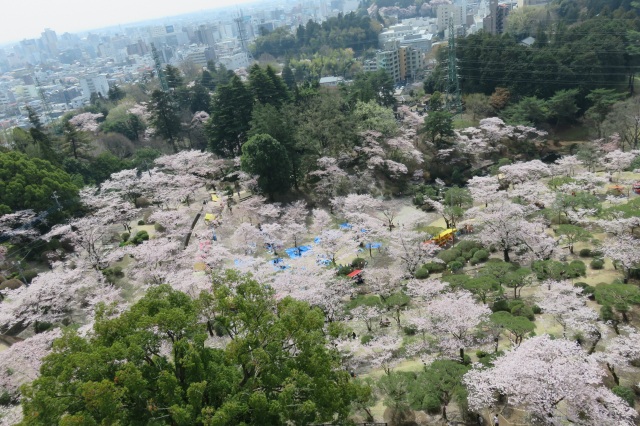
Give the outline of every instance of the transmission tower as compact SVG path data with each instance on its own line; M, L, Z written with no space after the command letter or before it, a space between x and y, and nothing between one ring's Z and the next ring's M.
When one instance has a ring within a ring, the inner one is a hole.
M446 93L447 110L459 113L462 111L462 106L459 81L457 71L457 62L455 42L455 38L454 21L452 16L449 21L448 52L448 75Z
M250 62L253 58L248 48L248 37L246 31L246 27L244 23L244 18L241 10L240 12L240 16L234 19L237 26L238 33L238 37L240 42L242 51L247 55L247 58Z
M168 92L169 88L162 67L159 55L154 43L151 43L152 54L158 78L159 78L161 86L163 92Z
M38 78L34 74L34 78L40 99L41 99L44 118L44 124L48 124L51 120L52 112L51 108L41 84Z

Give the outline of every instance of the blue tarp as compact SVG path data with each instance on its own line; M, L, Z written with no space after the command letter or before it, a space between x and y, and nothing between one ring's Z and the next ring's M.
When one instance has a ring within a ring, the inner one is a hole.
M367 242L366 246L367 250L369 248L376 249L380 248L382 245L382 244L378 242L375 242L368 244Z
M322 265L327 266L331 264L331 261L328 259L317 259L316 262L318 265Z
M315 237L314 239L314 243L317 244L319 244L321 241L320 237Z
M289 256L289 257L293 259L299 257L306 252L311 250L311 246L300 246L298 247L293 247L285 249L285 251Z
M276 264L283 263L283 259L281 258L274 258L276 259L272 259L271 262L272 263L275 265Z
M343 223L339 225L340 229L352 229L352 225L346 222L344 223Z

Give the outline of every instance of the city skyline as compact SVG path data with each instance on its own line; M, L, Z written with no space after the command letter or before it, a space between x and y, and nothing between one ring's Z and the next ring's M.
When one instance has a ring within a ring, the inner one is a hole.
M22 3L10 3L0 7L0 44L6 44L26 39L39 38L42 32L48 28L59 34L67 32L72 33L80 32L149 20L160 19L200 11L210 10L242 4L256 3L256 0L182 0L178 2L158 2L151 4L147 1L137 0L111 0L101 8L84 0L31 0L28 11ZM29 13L29 9L36 12Z

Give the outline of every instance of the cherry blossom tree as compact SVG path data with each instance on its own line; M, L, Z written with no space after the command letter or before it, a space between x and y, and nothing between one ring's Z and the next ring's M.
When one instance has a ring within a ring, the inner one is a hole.
M551 174L550 168L546 164L539 160L533 160L526 162L517 162L513 164L502 166L499 169L500 173L504 174L506 181L514 185L520 184L527 181L533 181L538 180Z
M331 215L323 209L319 209L317 208L312 210L312 231L318 234L325 230L329 228L332 222Z
M471 209L466 213L470 217L475 217L477 223L480 230L475 236L484 246L489 246L493 245L503 252L504 261L509 263L510 259L509 253L515 248L522 244L522 225L526 223L527 207L506 201L503 202L489 205L487 208L481 210L476 208Z
M582 166L582 162L574 155L563 156L554 162L556 166L558 171L564 175L569 177L574 176L575 172L578 168Z
M19 398L19 387L23 384L31 381L37 378L43 358L50 353L52 346L53 340L61 336L62 332L60 328L37 334L25 340L16 343L2 353L0 357L0 388L3 392L7 392L13 401L17 402Z
M593 348L601 338L601 332L595 323L598 319L598 314L586 305L587 299L582 294L582 288L574 286L570 281L562 281L546 280L542 285L536 296L537 304L545 314L550 314L563 328L563 337L566 337L567 330L582 333L589 337L596 337Z
M621 171L629 167L634 159L636 158L638 152L624 152L619 150L615 150L607 153L602 159L602 164L606 170L619 175Z
M237 248L243 250L244 254L247 255L255 253L259 242L262 238L260 231L254 226L248 223L244 222L237 227L232 236L231 240L233 245Z
M373 332L374 326L376 324L382 313L382 311L379 307L375 306L365 306L361 305L351 310L351 315L355 318L362 321L365 325L369 333Z
M631 327L620 327L625 334L618 335L611 339L603 352L596 352L593 356L597 361L605 363L607 368L614 378L616 385L620 384L616 368L621 368L627 366L633 361L640 359L640 333L635 329Z
M434 259L436 254L440 248L435 244L424 244L424 234L417 232L403 229L390 235L390 252L393 257L399 259L405 270L412 277L420 266L430 260Z
M80 130L86 132L97 133L99 126L98 120L103 118L105 116L101 113L95 114L90 112L87 112L76 115L69 120L69 122Z
M471 293L466 291L459 291L451 293L446 293L428 303L426 310L431 322L432 332L440 337L438 344L444 352L451 356L453 350L459 350L460 360L464 363L464 348L474 341L472 333L482 322L487 320L491 312L486 305L476 303Z
M342 231L330 229L326 229L320 233L318 244L320 251L325 258L330 260L334 266L336 263L336 257L337 253L348 245L352 240L349 234Z
M384 303L391 294L392 294L398 291L401 285L403 278L403 271L395 266L391 266L386 268L367 268L365 276L367 286L372 293L378 295Z
M594 360L574 342L563 339L551 339L547 334L527 339L519 346L493 361L493 367L484 369L478 366L464 375L463 381L469 393L468 400L470 410L477 411L502 404L512 407L526 410L537 420L544 424L554 425L569 422L579 425L610 424L623 425L633 425L637 413L602 384L604 372Z
M640 240L636 239L630 235L621 235L615 237L609 238L603 242L601 249L604 255L605 256L610 258L618 265L622 268L624 275L624 281L627 282L629 278L631 269L637 267L640 263Z
M348 175L338 164L338 160L332 157L322 157L317 160L318 169L313 171L308 174L310 180L314 185L314 193L320 202L326 203L339 194L340 188L344 186L348 181Z
M490 203L499 199L501 195L499 191L500 183L496 176L474 176L467 182L467 186L475 203L484 204L485 208Z

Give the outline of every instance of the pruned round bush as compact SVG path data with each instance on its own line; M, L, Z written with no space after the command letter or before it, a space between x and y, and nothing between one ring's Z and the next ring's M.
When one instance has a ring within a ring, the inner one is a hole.
M579 256L582 257L590 257L592 254L591 249L587 248L584 248L579 251Z
M448 268L449 267L451 271L457 271L463 268L464 266L465 265L461 262L456 260L448 264Z
M472 250L475 249L481 248L481 246L478 242L471 240L466 239L459 241L456 246L456 248L462 252L467 252Z
M581 276L585 276L586 274L586 266L584 262L580 260L574 260L569 263L570 276L569 274L570 279L571 278L575 278Z
M512 315L517 316L521 316L525 317L531 321L535 321L535 316L533 311L532 308L526 305L522 304L517 304L511 308L511 311Z
M460 258L461 253L458 249L454 248L446 250L439 252L437 256L437 257L443 261L448 264L449 263L455 261L459 256Z
M591 268L597 270L603 269L604 267L604 260L600 259L593 259L590 263Z
M616 386L612 388L612 392L618 396L626 402L629 406L633 408L635 404L635 398L634 391L630 388L622 386Z
M540 314L542 313L542 309L537 305L534 304L531 308L534 314Z
M34 330L36 334L38 334L46 331L52 328L53 324L49 322L43 321L35 321L34 326Z
M166 228L162 225L161 224L156 222L154 225L154 230L158 232L165 232L166 230Z
M428 278L430 274L428 269L421 267L416 271L414 275L416 279L424 279Z
M345 276L352 272L353 272L353 268L351 266L347 265L342 265L338 267L337 274L340 276Z
M583 290L582 294L589 295L594 294L596 288L584 282L575 282L574 286L582 288Z
M140 244L144 241L149 240L149 236L147 231L145 230L140 230L142 231L138 231L132 240L132 241L135 245L139 245Z
M403 327L403 330L406 335L411 336L415 335L417 332L418 331L416 327L412 325L408 325Z
M130 233L126 232L121 234L121 240L124 242L128 241L130 237Z
M504 299L500 299L495 301L493 305L491 306L491 310L494 312L504 311L506 312L510 312L509 304L508 300Z
M140 226L141 226L145 225L145 221L144 220L140 220L136 223Z
M490 254L487 250L483 249L478 249L474 254L472 259L476 259L476 263L480 263L488 260L490 255Z
M446 269L446 265L442 263L438 262L429 262L424 264L422 268L426 269L430 273L437 273L442 272Z
M363 268L366 264L366 260L362 258L358 257L351 262L351 266L354 268L359 268L357 269Z
M373 338L373 336L369 334L366 334L361 336L361 344L366 344L372 340Z

